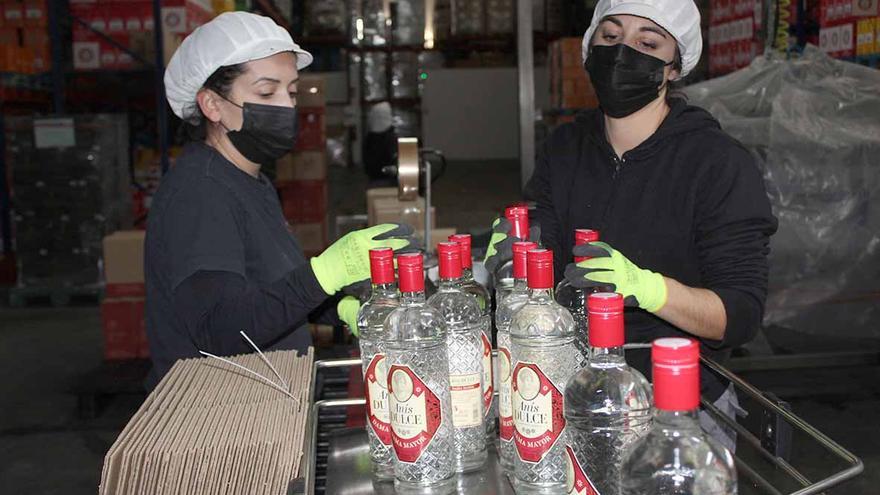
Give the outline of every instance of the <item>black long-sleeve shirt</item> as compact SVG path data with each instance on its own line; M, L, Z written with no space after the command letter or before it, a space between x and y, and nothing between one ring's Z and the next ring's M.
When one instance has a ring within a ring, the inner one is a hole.
M760 171L752 154L724 132L710 114L681 100L673 100L671 111L655 134L637 147L618 158L606 138L603 114L598 110L580 114L575 122L558 127L539 150L535 173L526 187L526 198L537 202L536 221L542 226L542 243L554 252L557 280L571 261L575 228L599 229L601 238L638 265L675 279L688 286L714 290L724 305L728 322L723 341L702 340L703 351L722 361L732 348L750 341L761 327L768 282L769 237L776 231L777 221L772 214ZM649 342L659 337L684 335L683 331L648 312L638 309L628 309L625 316L627 342ZM724 385L703 369L703 391L712 398L719 396ZM649 352L630 352L627 360L650 377Z
M288 229L275 189L265 176L253 177L239 169L212 148L200 142L188 146L173 168L165 177L154 199L148 221L145 250L146 306L146 324L153 366L147 385L152 388L178 359L199 356L199 349L222 356L252 351L239 333L242 329L263 349L305 349L312 342L305 325L309 317L327 322L339 322L334 309L320 314L314 313L328 298L316 279L299 245Z

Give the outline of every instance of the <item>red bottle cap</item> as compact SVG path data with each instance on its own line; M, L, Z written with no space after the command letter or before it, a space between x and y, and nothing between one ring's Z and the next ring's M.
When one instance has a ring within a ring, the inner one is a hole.
M536 243L528 241L519 241L513 243L512 247L513 255L513 275L515 279L526 279L528 275L527 268L527 253L530 251L538 248Z
M461 249L459 244L455 242L439 242L437 248L437 253L439 264L439 275L441 279L456 279L461 278L462 274L461 255Z
M404 293L420 292L424 292L424 282L423 257L421 253L400 254L397 259L400 291Z
M599 231L590 229L575 229L575 246L586 244L600 240L600 236ZM576 264L589 259L589 257L575 257L574 260Z
M534 249L527 252L527 271L528 287L531 289L549 289L553 288L554 275L553 270L553 255L552 251L545 249Z
M449 236L448 240L459 244L461 255L461 262L462 268L468 269L472 268L472 258L471 253L472 239L470 234L456 234Z
M656 339L652 344L653 380L655 406L659 409L669 411L687 411L696 409L700 402L699 358L700 354L699 344L693 339L677 337Z
M377 285L382 284L389 284L394 282L393 250L390 248L376 248L369 251L371 274L372 283Z
M506 208L505 213L505 217L511 224L511 229L510 236L516 237L522 240L527 240L529 237L529 225L528 210L527 206L517 205Z
M589 346L601 348L619 347L624 345L624 304L622 295L615 293L593 293L588 296L587 302L589 337Z

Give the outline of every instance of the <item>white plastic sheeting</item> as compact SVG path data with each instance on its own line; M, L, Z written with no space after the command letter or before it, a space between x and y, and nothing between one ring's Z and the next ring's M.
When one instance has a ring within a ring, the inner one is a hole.
M788 60L760 57L746 68L729 75L685 88L690 103L708 109L721 123L725 131L741 141L759 157L774 213L779 220L779 231L771 240L770 269L770 288L764 324L779 325L814 334L880 338L880 150L880 71L830 58L810 46L799 60Z

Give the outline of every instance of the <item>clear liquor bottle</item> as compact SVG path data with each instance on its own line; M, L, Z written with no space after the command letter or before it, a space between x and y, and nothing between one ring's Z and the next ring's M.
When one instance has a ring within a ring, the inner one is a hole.
M395 455L394 468L396 493L417 494L452 493L455 489L453 447L454 443L446 344L447 336L443 316L425 301L423 259L421 254L406 254L398 256L398 276L401 293L401 305L389 314L385 321L389 403L392 443Z
M513 474L516 455L516 450L513 442L514 424L511 391L511 378L513 370L510 347L510 326L513 315L529 300L529 293L527 283L527 252L537 248L537 244L533 242L521 242L514 242L512 247L514 266L514 282L513 289L498 302L495 317L497 333L498 357L499 419L499 460L502 470L509 475Z
M389 248L372 249L369 254L371 271L372 289L370 298L359 310L357 320L365 392L367 428L374 476L379 479L393 479L393 453L391 447L391 430L388 403L387 380L387 363L385 353L385 329L384 324L387 316L399 306L400 299L394 274L393 257L393 250Z
M558 303L570 311L574 321L577 335L576 342L585 360L584 366L589 356L588 319L586 312L587 297L591 293L604 291L600 288L594 289L581 289L570 284L567 280L563 279L556 287L555 298ZM591 229L575 229L575 246L585 244L599 240L599 232ZM586 257L575 257L573 262L578 263L587 259Z
M497 410L497 402L495 398L495 365L492 355L493 344L491 322L491 301L488 291L483 285L476 281L473 275L473 262L471 252L472 239L470 234L456 234L449 237L448 240L459 244L461 254L462 274L460 288L475 298L482 311L481 319L483 379L482 386L487 441L493 441L495 437Z
M646 433L650 424L652 400L650 384L641 373L627 365L624 354L624 307L622 295L614 293L595 293L589 295L587 303L590 330L589 339L591 354L589 364L570 379L564 393L565 417L568 424L566 435L566 453L568 473L568 494L575 495L598 493L605 495L620 495L622 457L631 444Z
M732 455L728 450L701 430L697 414L700 402L699 345L695 340L683 338L663 338L654 341L652 347L654 399L654 415L650 431L635 443L625 457L622 470L622 493L629 495L653 494L674 495L735 495L737 491L736 471Z
M454 431L454 463L456 472L466 472L478 469L484 465L487 459L486 437L485 433L482 390L482 369L481 310L474 298L459 288L462 273L460 249L458 243L440 242L437 247L440 280L437 292L428 299L428 305L436 309L443 317L447 334L448 367Z
M513 205L505 209L504 216L511 225L511 230L509 236L517 238L522 241L529 241L529 226L528 207L524 205ZM508 292L512 290L514 282L513 273L513 259L508 261L496 267L493 276L493 284L495 289L496 301L498 301Z
M563 413L563 393L566 382L580 369L581 357L575 345L574 324L570 313L553 299L553 256L551 250L537 249L527 254L529 299L514 315L510 325L511 348L514 368L511 383L514 420L514 441L516 452L514 485L517 493L556 494L563 493L566 486L565 446L563 436L566 425Z

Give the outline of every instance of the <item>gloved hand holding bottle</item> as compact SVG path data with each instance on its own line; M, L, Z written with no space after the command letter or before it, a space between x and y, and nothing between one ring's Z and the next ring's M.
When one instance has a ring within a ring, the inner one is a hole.
M418 244L414 237L412 227L402 224L383 224L352 232L344 236L329 247L321 254L311 259L311 267L320 285L328 295L332 295L349 286L368 280L370 276L370 268L369 253L370 249L386 247L392 249L396 252L418 250Z
M657 313L667 302L667 285L662 275L639 267L629 260L620 252L603 242L592 242L574 247L573 252L574 257L585 257L590 258L578 263L571 263L566 267L565 276L569 283L579 288L606 287L610 290L622 294L626 305L639 307L653 313Z
M528 209L524 206L516 206L505 209L505 215L496 219L492 225L492 233L484 260L484 265L490 273L494 273L497 268L513 258L512 247L514 242L529 241L540 243L541 234L540 226L536 225L530 227L528 221Z

